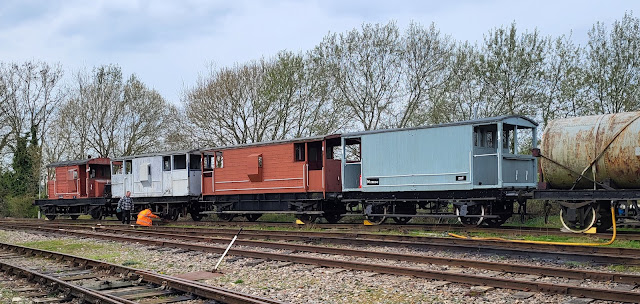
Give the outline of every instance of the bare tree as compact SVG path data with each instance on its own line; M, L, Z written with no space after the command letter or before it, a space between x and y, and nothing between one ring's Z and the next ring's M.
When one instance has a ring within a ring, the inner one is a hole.
M580 47L574 45L569 36L561 36L554 40L550 45L547 51L544 76L540 84L543 93L539 103L539 115L541 116L543 125L555 118L587 114L584 101L584 71L581 67L581 55L582 51Z
M11 128L9 122L7 113L4 111L0 111L0 155L4 154L5 149L8 143L9 137L11 134ZM0 109L4 109L8 107L9 101L9 96L8 91L6 87L3 73L0 73Z
M199 147L203 147L210 143L201 142L200 139L205 137L204 134L199 134L198 129L189 120L184 109L169 103L167 106L168 108L165 119L165 127L162 133L164 138L162 150L185 150Z
M312 60L321 61L326 67L326 74L331 87L330 94L336 104L344 105L349 111L348 115L353 115L362 128L369 130L391 125L390 118L394 112L393 103L397 100L401 83L401 77L402 51L399 32L394 22L382 26L378 24L364 24L361 31L355 30L342 34L330 34L311 52Z
M70 96L61 107L58 113L58 124L54 134L60 142L60 147L51 147L52 151L58 149L67 151L56 153L73 159L82 158L89 154L104 157L108 157L137 154L160 150L164 147L164 136L171 107L159 93L146 87L135 75L131 75L124 83L121 68L114 65L95 67L91 74L84 72L77 72L75 82L71 90Z
M92 76L87 82L80 78L78 80L78 91L79 99L87 102L85 110L88 115L89 127L89 132L90 136L87 137L89 147L102 157L115 156L118 142L118 129L122 123L122 117L124 113L123 94L123 79L120 67L113 65L95 67Z
M271 133L271 139L278 139L325 134L333 132L340 128L342 115L334 110L333 105L326 91L326 82L320 81L321 68L314 66L312 61L303 57L289 52L281 52L268 66L260 91L271 106L275 107L273 115L273 129Z
M433 22L428 29L411 22L402 41L403 51L403 82L406 96L397 103L402 107L396 122L396 127L405 127L421 125L430 121L429 114L434 105L434 100L443 97L446 82L450 74L450 66L453 58L454 44L448 36L443 36Z
M20 64L16 63L0 63L0 153L11 155L2 159L5 160L17 157L16 153L20 153L19 142L29 137L28 158L30 163L29 167L32 171L30 175L35 183L43 173L42 167L43 153L43 148L46 144L46 135L50 128L51 121L54 111L65 95L60 84L63 75L63 71L59 65L51 65L47 63L29 61ZM38 186L31 185L34 189Z
M26 62L21 64L13 63L0 63L0 110L3 120L10 131L2 137L0 149L11 139L15 140L24 134L30 134L32 143L41 144L44 136L48 128L52 113L57 105L63 99L63 93L60 89L60 83L63 73L59 65L52 65L42 62Z
M482 95L483 94L481 80L475 72L475 68L480 56L477 47L466 42L457 45L453 52L453 58L444 85L443 94L432 100L432 104L429 113L429 121L433 123L443 123L464 120L468 120L480 117L490 116L492 110L485 101Z
M237 65L232 68L225 68L218 70L212 70L207 78L202 77L194 88L187 93L185 104L187 115L196 128L201 130L202 142L211 145L224 145L262 141L269 127L271 113L275 110L270 108L259 92L265 66L262 62L254 62L244 65Z
M640 109L640 91L639 87L640 59L640 20L626 12L621 22L616 20L610 33L605 25L599 22L595 24L589 33L589 39L586 52L585 75L588 96L593 113L613 113L636 110Z
M166 122L170 119L169 114L170 107L167 102L157 91L148 89L135 75L131 75L124 87L122 122L120 131L121 135L122 148L118 150L119 154L124 155L133 155L145 152L157 150L161 147L163 138L159 136L168 125Z
M540 36L536 30L518 35L515 23L507 28L503 27L490 31L484 40L475 70L481 82L483 93L483 97L492 109L491 115L516 114L530 114L534 112L534 104L538 99L541 92L540 80L544 74L545 51L548 46L548 40Z

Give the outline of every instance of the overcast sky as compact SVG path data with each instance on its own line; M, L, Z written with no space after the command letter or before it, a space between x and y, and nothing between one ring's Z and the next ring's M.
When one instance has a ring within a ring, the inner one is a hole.
M626 11L633 11L635 17L640 14L640 1L561 1L476 0L460 1L343 0L291 1L280 0L250 1L193 1L75 0L0 0L0 62L22 62L30 60L41 60L50 63L61 63L68 77L78 70L111 63L121 66L126 77L134 72L147 85L157 90L169 100L177 104L184 89L194 85L199 75L206 74L211 63L219 67L275 55L280 50L303 52L312 48L329 32L339 33L360 27L364 23L386 23L394 19L403 31L411 21L427 26L433 22L441 31L457 40L481 41L489 30L515 21L519 30L538 28L542 34L556 36L573 32L574 41L583 45L586 41L588 31L597 20L609 25L615 20L620 20Z

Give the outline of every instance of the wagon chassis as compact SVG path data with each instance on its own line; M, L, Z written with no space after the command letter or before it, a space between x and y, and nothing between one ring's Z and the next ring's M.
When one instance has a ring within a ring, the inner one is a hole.
M330 221L337 221L346 211L341 204L335 204L339 201L337 193L279 193L257 194L217 195L204 196L199 202L201 209L207 209L199 212L202 214L215 214L221 219L230 221L236 216L244 216L250 221L255 221L263 214L275 213L278 214L293 214L300 219L304 221L313 221L319 216L323 216Z
M397 223L406 223L412 218L458 218L463 224L474 226L484 223L490 226L499 226L514 214L513 209L514 203L518 202L518 212L523 217L526 212L526 200L532 197L528 189L485 189L481 190L440 191L392 192L344 192L342 202L353 207L360 206L368 220L373 224L380 224L390 217ZM428 213L417 213L418 209L425 210ZM451 213L451 205L454 211Z
M558 204L561 210L560 219L563 225L567 230L578 233L582 233L594 228L599 232L603 232L609 229L613 224L611 220L611 209L612 207L618 220L631 219L640 220L640 212L637 202L640 198L640 190L636 189L620 189L616 190L608 189L586 189L560 190L550 189L548 190L537 190L533 191L533 199L552 201ZM548 216L547 212L544 216Z

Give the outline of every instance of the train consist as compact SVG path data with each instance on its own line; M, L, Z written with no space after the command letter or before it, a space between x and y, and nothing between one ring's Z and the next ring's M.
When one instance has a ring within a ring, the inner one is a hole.
M570 230L580 232L595 227L601 230L611 227L609 206L613 204L621 217L637 217L635 200L640 199L640 164L639 112L555 120L549 123L543 135L541 149L537 147L537 124L525 116L505 116L414 128L382 130L330 135L279 141L129 156L112 159L91 159L50 164L56 174L48 184L49 199L34 201L49 219L65 214L73 218L88 213L95 219L115 214L117 200L130 190L137 209L149 207L164 218L173 220L189 214L196 221L211 213L226 221L241 216L253 222L266 213L292 214L305 223L320 217L335 223L343 216L364 215L367 223L378 224L389 218L403 224L416 217L455 217L464 225L500 226L515 213L525 213L527 199L551 200L560 202L562 223Z

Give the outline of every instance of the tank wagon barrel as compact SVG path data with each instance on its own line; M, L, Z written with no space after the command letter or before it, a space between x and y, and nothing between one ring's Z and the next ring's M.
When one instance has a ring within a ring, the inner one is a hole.
M595 228L600 232L610 228L612 224L610 210L611 203L616 207L617 218L630 218L637 217L637 201L640 197L640 112L621 113L560 119L550 121L543 132L540 156L542 182L539 190L534 192L533 198L556 201L561 205L561 220L566 229L576 232L582 232Z
M548 159L542 159L541 166L544 177L551 187L557 189L593 189L598 187L593 181L618 189L640 189L640 127L640 112L613 114L570 118L551 121L546 127L542 137L541 149ZM558 163L591 179L592 181L570 172L565 168L561 167Z

